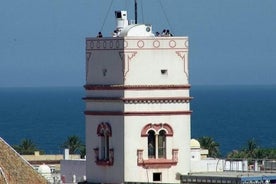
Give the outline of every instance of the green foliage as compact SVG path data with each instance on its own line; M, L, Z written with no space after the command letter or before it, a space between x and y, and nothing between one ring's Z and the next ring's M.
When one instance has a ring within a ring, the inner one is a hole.
M201 146L201 148L206 149L208 149L208 157L211 157L216 158L220 157L219 144L217 142L216 143L212 137L204 136L202 138L201 136L198 140Z
M81 154L81 157L84 157L86 153L85 149L85 145L84 145L79 137L75 135L71 135L73 136L68 136L66 141L61 145L61 148L68 149L69 149L69 153L72 154Z
M243 149L239 150L235 150L231 152L227 155L227 158L236 159L236 158L259 159L276 159L276 149L274 148L261 148L259 147L254 139L250 139L252 140L248 140L247 143Z
M81 158L85 158L86 154L86 146L84 145L82 145L79 151L80 153Z
M23 138L25 139L22 139L20 144L18 145L11 146L20 154L23 155L30 155L34 154L35 151L39 151L43 153L44 153L44 152L38 149L36 145L35 145L31 139Z

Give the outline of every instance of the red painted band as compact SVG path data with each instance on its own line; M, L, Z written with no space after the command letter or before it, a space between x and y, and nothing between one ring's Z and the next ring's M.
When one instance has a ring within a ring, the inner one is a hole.
M167 111L161 112L163 111L147 112L128 112L110 111L84 111L84 114L87 115L92 115L105 116L109 115L114 116L158 116L175 115L189 115L193 112L191 111Z
M90 85L88 84L83 87L87 90L163 90L174 89L172 90L181 89L190 89L190 85L189 84L185 85Z
M112 97L84 97L83 100L87 100L100 101L125 101L123 102L130 101L138 101L136 102L143 101L189 101L193 99L192 97L163 97L157 98L159 97L137 98L128 98Z

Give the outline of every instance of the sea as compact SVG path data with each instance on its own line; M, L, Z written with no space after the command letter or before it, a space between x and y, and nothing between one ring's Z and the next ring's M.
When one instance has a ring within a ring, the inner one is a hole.
M244 148L249 140L254 139L258 146L265 148L276 148L276 86L240 86L236 85L224 86L195 86L191 86L190 95L193 98L190 105L192 111L191 120L191 134L192 138L197 138L205 136L212 137L219 145L220 153L225 157L230 151ZM68 136L77 135L85 144L85 119L84 114L85 104L82 99L85 95L84 87L12 87L10 88L0 88L0 136L11 145L19 145L22 139L31 139L36 146L48 154L62 154L64 149L60 147L66 140Z

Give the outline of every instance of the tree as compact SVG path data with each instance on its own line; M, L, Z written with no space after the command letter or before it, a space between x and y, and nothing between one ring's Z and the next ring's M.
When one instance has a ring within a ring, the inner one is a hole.
M251 140L248 140L246 145L245 145L243 149L239 150L235 150L231 152L227 155L227 158L235 159L237 158L254 159L276 159L276 149L274 148L261 148L257 145L255 140L253 139L249 139Z
M18 145L14 145L13 147L19 154L26 155L30 155L34 154L35 151L42 151L38 149L36 145L35 145L31 139L23 138L25 139L22 139L20 144Z
M248 158L256 158L256 154L258 147L255 140L254 139L253 137L252 139L248 140L247 143L247 148L246 146L245 151L246 153Z
M86 154L86 146L84 145L82 145L80 149L80 156L81 158L85 158Z
M208 149L208 157L212 157L216 158L220 156L219 145L217 142L215 142L213 138L206 136L204 136L198 139L199 143L200 141L201 148Z
M83 152L83 148L84 146L81 140L78 136L74 135L70 136L68 136L66 141L63 143L61 147L67 149L69 149L69 153L72 154L80 153Z
M247 154L243 151L237 150L233 150L232 152L228 153L227 158L235 159L246 158L247 158Z

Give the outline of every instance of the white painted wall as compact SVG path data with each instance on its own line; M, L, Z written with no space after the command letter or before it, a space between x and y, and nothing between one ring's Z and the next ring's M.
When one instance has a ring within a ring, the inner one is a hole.
M190 115L172 115L145 115L141 116L137 115L124 116L120 115L115 116L107 115L86 115L87 178L89 182L115 183L130 182L152 182L152 177L154 172L162 172L162 182L167 183L179 183L179 174L187 174L190 170L190 137ZM142 86L176 86L174 85L188 86L188 39L185 37L169 37L171 38L159 37L154 38L146 37L126 37L122 38L108 38L96 39L88 38L86 42L87 54L87 85L116 85L137 87ZM137 149L144 149L143 158L147 160L147 137L141 137L141 132L144 126L150 123L154 124L167 123L173 128L173 137L167 137L167 159L172 159L172 149L178 149L178 165L167 168L146 169L137 165ZM183 102L125 103L122 101L104 101L86 100L86 111L107 111L135 113L140 112L167 112L190 111L189 103ZM189 97L189 89L172 89L168 87L168 89L157 89L153 90L141 89L86 91L86 97L106 97L129 98L184 98ZM96 165L95 160L94 148L99 147L99 138L96 133L97 127L102 122L108 122L112 128L112 136L110 139L110 148L114 148L114 166L100 166ZM167 76L160 73L163 69L167 70ZM102 73L106 69L106 74Z
M222 172L224 167L224 160L216 159L205 159L201 160L192 160L191 163L191 172Z
M61 163L61 168L60 173L61 171L61 176L65 178L65 182L68 183L73 183L73 175L75 175L76 182L85 181L84 179L86 178L86 161L85 159L82 159L78 160L61 160L60 165Z
M91 182L108 182L112 181L115 183L120 183L123 181L124 167L123 168L124 160L124 156L123 151L124 147L123 143L124 135L122 131L124 130L123 123L123 117L115 116L86 116L86 146L87 166L86 164L87 170L87 180ZM109 122L112 128L112 135L110 138L110 148L114 148L114 165L110 167L108 166L100 166L96 165L95 161L96 161L95 157L94 148L99 147L99 138L97 135L97 126L102 122Z
M186 159L190 160L190 152L189 141L186 141L186 137L190 137L190 132L189 123L184 123L190 120L185 116L179 116L175 117L171 116L172 117L165 116L162 118L157 116L153 117L127 117L125 125L125 137L126 135L125 144L125 159L129 162L125 162L125 167L127 168L125 174L125 181L131 181L148 182L152 182L152 172L162 172L162 182L166 183L173 182L180 182L175 179L177 173L186 174L190 169L190 162ZM178 158L179 160L177 165L173 166L169 169L145 169L142 167L137 166L137 158L136 154L129 154L132 153L136 153L138 149L143 149L144 153L143 158L147 160L147 137L141 137L141 131L146 124L151 123L169 123L173 127L174 133L174 137L167 137L167 157L168 159L172 158L172 148L179 148Z
M248 161L246 160L242 161L225 161L225 165L224 170L229 171L248 171Z

